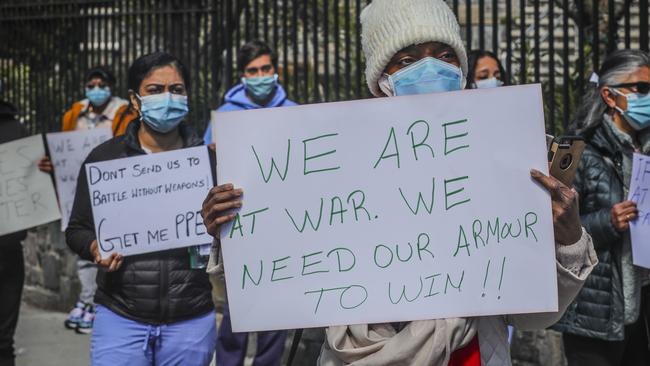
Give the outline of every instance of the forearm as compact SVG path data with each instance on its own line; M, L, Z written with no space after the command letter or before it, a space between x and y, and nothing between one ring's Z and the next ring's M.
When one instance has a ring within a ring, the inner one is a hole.
M68 226L66 229L66 242L69 248L80 256L81 258L92 261L94 257L90 250L90 245L96 238L92 211L84 167L82 166L77 180L77 184L73 206Z
M223 262L220 245L220 240L215 238L213 241L209 259L208 264L206 269L207 273L218 275L223 275L224 271Z
M95 240L95 234L93 230L89 230L79 227L69 226L66 230L66 242L69 248L83 259L93 261L94 257L90 250L91 243Z

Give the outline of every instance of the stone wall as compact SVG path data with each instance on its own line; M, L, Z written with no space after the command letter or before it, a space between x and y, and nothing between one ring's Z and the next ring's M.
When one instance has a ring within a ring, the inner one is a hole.
M68 312L76 301L80 290L80 285L76 275L76 256L66 247L64 234L60 230L59 221L30 230L27 238L23 244L25 256L26 278L23 300L39 308ZM511 350L514 366L565 366L561 335L555 331L543 331L523 332L515 331ZM295 361L293 365L306 365L313 364L317 358L324 336L323 329L305 330ZM213 295L218 311L222 310L225 293L222 280L213 278L214 291ZM291 337L288 338L285 356L286 361L291 343ZM255 354L254 342L250 342L250 353Z
M80 286L76 273L76 256L67 247L65 243L65 236L60 227L60 222L58 221L29 230L27 239L23 242L25 261L25 284L23 296L24 301L37 307L68 312L79 297Z

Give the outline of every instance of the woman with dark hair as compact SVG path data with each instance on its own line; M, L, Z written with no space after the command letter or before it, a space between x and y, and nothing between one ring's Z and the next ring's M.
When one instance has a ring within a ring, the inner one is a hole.
M216 340L216 323L210 283L206 271L191 269L189 251L184 248L125 257L115 253L103 260L98 251L88 186L84 168L80 172L70 223L66 231L66 240L69 247L84 259L93 260L99 265L95 301L97 305L95 322L91 340L91 365L208 365L214 352ZM88 163L167 151L202 145L202 141L184 120L188 112L187 91L189 87L188 71L179 60L170 54L159 52L140 57L131 65L128 76L129 96L132 107L141 117L129 124L124 135L112 139L100 145L91 152L84 163Z
M481 50L473 50L468 53L468 64L467 89L476 89L497 87L509 84L507 75L501 63L495 54L489 51Z
M592 236L599 262L576 299L555 328L564 333L564 345L569 365L650 365L650 354L648 350L648 276L646 270L633 265L628 223L638 218L636 203L626 200L631 176L633 152L650 154L650 72L650 55L640 50L621 50L613 53L605 60L600 70L598 81L590 86L572 125L575 134L582 136L588 142L576 175L575 186L580 195L580 214L583 225Z

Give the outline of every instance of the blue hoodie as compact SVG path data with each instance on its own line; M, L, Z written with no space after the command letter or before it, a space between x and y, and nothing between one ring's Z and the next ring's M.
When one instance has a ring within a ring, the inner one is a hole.
M217 112L223 112L275 107L292 106L298 105L296 103L288 99L286 93L281 85L277 84L275 94L272 100L265 106L261 106L253 102L246 94L244 85L240 83L236 85L227 92L225 96L225 103L217 109ZM204 135L204 141L206 145L212 143L212 124L209 123Z

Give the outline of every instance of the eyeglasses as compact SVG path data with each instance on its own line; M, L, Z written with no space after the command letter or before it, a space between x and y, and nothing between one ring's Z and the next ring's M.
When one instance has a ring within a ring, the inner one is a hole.
M634 83L626 83L615 85L611 85L611 87L618 88L628 88L641 94L646 94L650 93L650 83L646 82L638 82Z

